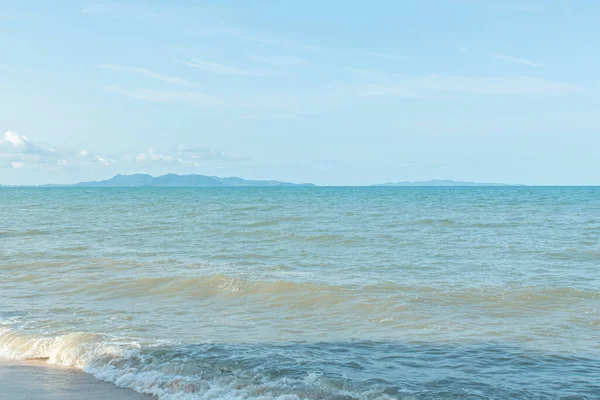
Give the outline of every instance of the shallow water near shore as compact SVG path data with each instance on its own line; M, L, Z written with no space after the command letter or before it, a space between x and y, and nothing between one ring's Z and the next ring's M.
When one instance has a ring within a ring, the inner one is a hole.
M74 368L47 364L39 360L16 361L0 359L0 384L1 392L0 397L4 400L20 399L35 400L153 400L150 396L139 394L127 389L118 388L111 384L100 381Z
M8 359L42 358L53 364L75 366L103 380L163 399L299 398L318 399L600 399L600 188L491 187L487 188L287 188L0 188L0 357Z

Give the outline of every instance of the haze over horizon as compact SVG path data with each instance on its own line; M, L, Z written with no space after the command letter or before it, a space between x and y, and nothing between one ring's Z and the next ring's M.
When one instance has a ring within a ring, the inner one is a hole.
M155 176L168 173L214 175L333 185L367 185L388 182L438 179L535 185L600 185L600 159L596 154L600 144L600 82L596 75L600 65L600 54L595 52L600 5L597 1L499 1L446 0L364 3L360 2L242 3L225 0L217 5L184 1L161 3L73 1L16 3L0 0L0 184L23 185L101 180L117 174L147 173Z

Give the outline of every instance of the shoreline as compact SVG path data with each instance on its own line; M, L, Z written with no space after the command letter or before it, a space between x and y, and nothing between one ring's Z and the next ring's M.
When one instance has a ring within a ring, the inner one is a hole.
M18 400L23 399L34 400L153 400L155 397L138 393L130 389L120 388L110 383L98 380L92 376L76 368L49 364L41 360L0 360L0 386L2 390L2 398L8 400Z

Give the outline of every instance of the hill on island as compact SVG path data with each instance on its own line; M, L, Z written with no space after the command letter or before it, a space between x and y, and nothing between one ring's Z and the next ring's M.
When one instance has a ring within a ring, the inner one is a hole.
M390 182L379 184L371 185L374 186L439 186L447 187L452 186L524 186L522 185L516 185L501 183L474 182L462 181L456 181L447 179L441 180L437 179L435 180L422 181L408 182Z
M71 186L82 187L258 187L297 186L316 186L311 183L303 183L299 184L274 180L248 180L237 177L221 177L192 174L186 175L168 174L156 177L146 174L123 175L119 174L107 180L84 182L78 183Z

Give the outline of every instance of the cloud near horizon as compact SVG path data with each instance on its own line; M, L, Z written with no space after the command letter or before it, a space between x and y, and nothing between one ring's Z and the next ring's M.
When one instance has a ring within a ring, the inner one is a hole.
M38 145L31 140L27 135L17 133L13 131L6 131L0 141L0 168L12 168L16 169L27 168L64 168L87 165L92 166L110 166L115 162L115 158L105 155L91 153L87 150L71 151L60 150L54 147L46 147Z
M45 148L37 145L29 139L27 135L22 135L12 131L6 131L0 141L0 167L20 169L32 165L45 165L54 164L58 161L60 157L56 149L52 148Z
M209 167L213 168L215 163L232 162L248 159L229 155L221 151L208 147L187 147L180 145L166 153L156 152L150 146L146 152L134 154L123 154L119 156L93 152L85 149L75 150L69 150L40 146L35 143L26 135L17 133L13 131L6 131L0 140L0 168L11 168L16 169L29 168L60 169L90 167L98 167L102 168L109 167L127 169L143 166L160 165L196 168L203 167Z
M156 153L151 146L147 152L139 153L135 158L135 162L142 165L157 164L169 165L173 166L200 167L206 166L207 163L226 161L226 162L243 160L243 158L228 155L220 151L206 147L200 147L188 148L180 145L168 153Z

